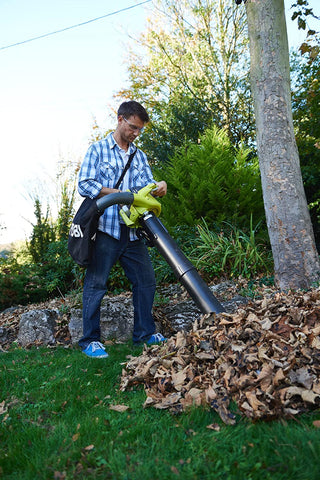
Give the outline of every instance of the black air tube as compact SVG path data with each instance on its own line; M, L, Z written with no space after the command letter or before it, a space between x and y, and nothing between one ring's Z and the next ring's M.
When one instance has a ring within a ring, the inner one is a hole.
M202 313L209 313L213 312L218 313L225 311L223 307L213 294L209 288L199 275L196 269L183 253L167 231L159 219L152 212L146 212L140 219L140 224L148 239L158 250L170 266L178 280L186 289Z

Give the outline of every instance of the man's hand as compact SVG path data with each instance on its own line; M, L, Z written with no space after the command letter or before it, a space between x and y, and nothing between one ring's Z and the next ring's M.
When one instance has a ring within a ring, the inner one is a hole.
M151 192L153 196L158 197L163 197L167 192L167 185L165 181L161 181L159 182L155 182L157 186L157 188Z

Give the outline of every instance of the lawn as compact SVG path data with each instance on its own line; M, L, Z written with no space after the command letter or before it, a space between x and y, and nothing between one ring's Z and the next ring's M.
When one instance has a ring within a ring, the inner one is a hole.
M15 347L6 352L1 352L0 407L0 477L7 480L48 479L121 479L125 480L172 479L195 480L199 479L276 480L319 480L320 465L320 410L289 420L284 419L255 423L237 414L236 404L233 409L237 416L236 425L225 425L210 408L198 407L175 416L168 411L142 407L146 397L142 387L123 392L119 391L121 371L128 355L139 355L143 349L128 344L108 345L109 359L88 359L76 348L63 347L22 349Z

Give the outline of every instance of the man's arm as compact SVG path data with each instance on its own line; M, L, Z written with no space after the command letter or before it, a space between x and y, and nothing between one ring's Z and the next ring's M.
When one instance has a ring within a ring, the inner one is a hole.
M121 192L121 190L112 188L104 187L102 187L99 194L97 198L100 198L106 195L113 193L117 193Z

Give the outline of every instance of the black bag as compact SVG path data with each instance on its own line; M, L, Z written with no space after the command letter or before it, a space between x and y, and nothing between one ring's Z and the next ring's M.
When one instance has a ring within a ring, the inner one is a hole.
M86 197L81 204L74 218L69 231L68 242L68 247L69 253L75 262L81 266L88 266L91 259L92 249L96 236L99 219L103 212L99 211L96 204L96 200Z
M81 204L74 218L69 231L68 242L68 250L70 255L77 264L84 267L89 266L91 259L93 246L95 241L98 227L99 219L103 212L99 210L96 203L96 199L93 199L86 197ZM129 168L136 151L136 149L130 156L120 177L115 186L116 190L122 181L125 174Z

